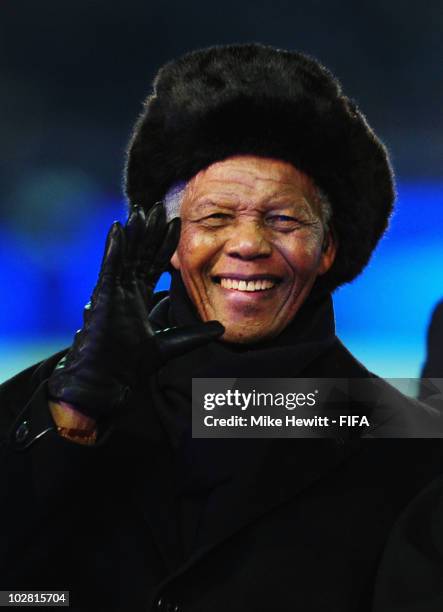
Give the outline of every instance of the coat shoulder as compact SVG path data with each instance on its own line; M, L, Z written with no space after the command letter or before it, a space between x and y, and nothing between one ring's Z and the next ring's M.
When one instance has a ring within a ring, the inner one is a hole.
M309 377L340 378L372 378L376 376L366 368L344 345L337 337L330 347L321 353L319 357L304 370L304 375L307 379Z

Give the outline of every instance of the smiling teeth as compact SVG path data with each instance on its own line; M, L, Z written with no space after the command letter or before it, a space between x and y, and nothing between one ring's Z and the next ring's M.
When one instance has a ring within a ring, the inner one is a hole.
M247 291L251 292L264 290L272 288L275 284L275 282L266 279L260 280L256 280L248 281L226 278L221 278L220 284L223 288L239 290L240 291Z

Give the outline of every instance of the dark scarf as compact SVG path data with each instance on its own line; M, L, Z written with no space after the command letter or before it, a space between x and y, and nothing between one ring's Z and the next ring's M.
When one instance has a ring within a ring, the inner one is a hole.
M192 378L233 378L295 377L300 376L304 369L336 341L332 299L330 294L314 290L303 305L292 322L288 325L278 337L256 345L238 345L220 342L213 342L184 356L174 359L163 367L156 378L153 390L156 396L156 406L175 447L180 444L179 439L188 428L191 416ZM161 300L151 312L150 319L159 328L184 325L191 325L201 321L187 293L179 274L173 273L169 296Z

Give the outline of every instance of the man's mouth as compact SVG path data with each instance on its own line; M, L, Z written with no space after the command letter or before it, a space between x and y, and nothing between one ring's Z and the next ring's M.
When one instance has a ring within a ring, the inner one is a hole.
M223 288L233 290L245 292L250 292L267 291L273 288L282 281L280 278L273 275L257 275L243 276L238 275L234 276L213 276L212 280Z

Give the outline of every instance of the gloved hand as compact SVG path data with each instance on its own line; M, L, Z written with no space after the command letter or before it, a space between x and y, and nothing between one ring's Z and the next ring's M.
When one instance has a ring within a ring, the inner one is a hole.
M60 361L49 380L48 387L51 399L68 403L84 414L97 420L109 417L124 401L129 391L137 387L139 383L163 365L167 360L205 344L222 335L224 328L219 322L213 321L186 328L171 328L155 333L148 320L154 288L161 274L165 269L178 243L180 230L180 219L174 219L167 225L163 205L158 203L150 212L147 219L142 208L134 207L124 228L116 221L109 231L99 277L90 302L85 307L83 328L77 332L72 346L64 358Z

